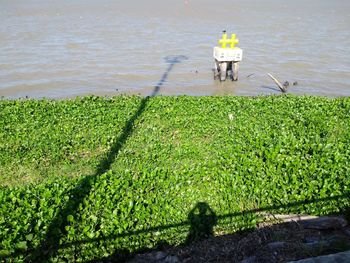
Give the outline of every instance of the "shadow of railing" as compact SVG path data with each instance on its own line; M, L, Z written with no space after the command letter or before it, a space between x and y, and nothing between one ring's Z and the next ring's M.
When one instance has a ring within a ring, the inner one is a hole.
M137 119L139 119L146 107L150 99L158 94L161 88L167 80L169 74L177 63L178 64L187 59L187 57L181 55L179 56L169 56L164 58L168 66L166 70L154 88L150 95L142 99L138 108L131 118L126 123L120 135L114 144L113 144L105 158L102 159L97 167L95 174L83 177L72 190L68 192L69 199L65 205L52 220L47 229L45 237L35 250L29 255L30 261L37 262L48 261L52 254L54 254L59 248L60 239L65 235L65 228L68 224L67 216L71 214L76 214L79 206L83 201L86 196L88 196L91 190L100 176L109 170L112 164L117 157L121 149L125 144L127 140L134 132L134 125Z
M215 225L218 220L229 219L245 215L261 213L266 212L272 212L282 209L289 209L294 208L305 205L315 204L323 202L332 201L338 201L350 198L350 192L346 194L323 198L304 200L287 204L269 206L237 212L220 215L217 215L213 212L211 212L213 218L215 218ZM123 233L99 238L82 240L73 242L60 246L60 248L68 247L74 245L90 243L108 239L112 239L147 233L166 230L172 228L184 226L191 226L191 216L189 213L189 220L184 221L179 223L171 224L160 226L152 227L145 229L133 231L127 231ZM199 202L195 207L190 213L199 205L203 203ZM211 210L207 204L205 210Z
M333 201L337 201L338 202L350 199L350 192L348 193L331 197L310 199L311 200L304 200L287 204L275 205L225 214L220 215L216 215L214 211L212 211L208 204L201 202L197 203L188 216L188 220L177 223L151 227L145 229L126 231L123 233L110 235L97 238L79 240L55 246L55 250L69 248L86 244L93 243L99 244L102 241L114 240L120 238L134 236L167 230L173 228L188 226L190 231L184 244L194 241L199 238L202 239L207 236L211 236L213 228L220 220L231 219L242 216L246 216L254 214L264 214L264 212L275 213L281 209L285 210L296 208L307 205ZM112 256L107 258L95 258L93 262L96 260L99 262L111 262L123 261L133 255L141 252L151 250L149 247L145 248L141 247L132 253L126 250L116 250ZM338 212L338 213L350 216L349 206ZM210 225L203 226L203 230L200 226L195 226L195 222L193 220L201 221L200 223L209 223ZM23 252L19 252L11 255L8 257L13 257L23 255ZM199 211L198 217L192 215L197 208ZM205 211L210 211L210 213L206 213Z

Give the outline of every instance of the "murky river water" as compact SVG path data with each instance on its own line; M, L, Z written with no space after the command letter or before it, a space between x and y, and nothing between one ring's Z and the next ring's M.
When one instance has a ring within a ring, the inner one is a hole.
M160 94L216 95L221 94L250 95L267 94L279 92L266 73L271 73L281 81L298 82L298 86L289 87L289 93L334 96L350 96L350 1L346 0L263 0L121 0L0 0L0 95L7 98L30 97L64 98L89 94L114 95L122 93L151 94L158 85ZM213 65L212 50L220 37L223 29L236 34L240 41L239 45L244 51L243 60L240 66L238 83L229 81L221 83L213 80ZM179 63L172 65L174 56L180 56Z

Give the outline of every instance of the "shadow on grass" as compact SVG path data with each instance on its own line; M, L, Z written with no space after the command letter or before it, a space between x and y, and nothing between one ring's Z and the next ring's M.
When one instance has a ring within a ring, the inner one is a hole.
M86 240L82 240L63 245L62 248L76 246L89 243L94 243L98 244L99 241L113 240L117 238L135 236L146 233L151 233L158 232L174 228L178 228L184 226L189 226L189 230L186 241L179 246L181 247L186 246L208 238L215 239L221 239L221 237L214 237L213 229L219 220L234 219L245 215L246 216L254 214L278 214L278 211L282 209L293 209L307 205L330 201L336 201L340 202L350 198L350 193L331 197L307 200L299 201L284 205L275 205L233 213L218 215L217 216L207 203L203 202L198 202L191 211L188 216L188 220L175 224L171 224L134 231L127 231L121 234L112 235L107 237ZM160 243L152 248L141 248L132 253L125 250L117 250L112 256L105 258L97 258L90 262L124 262L130 259L137 254L149 252L156 249L161 250L163 249L176 248L168 245L167 243ZM241 237L255 230L255 227L247 227L244 231L239 231L231 235L226 235L235 238ZM338 213L347 217L350 211L350 208L346 208ZM276 227L282 227L285 225L289 225L291 223L283 223ZM203 254L204 253L203 248L199 248ZM341 252L335 249L331 252Z
M148 234L185 226L189 226L189 231L185 242L181 246L186 246L207 238L218 240L225 239L225 237L213 237L213 229L219 220L233 219L254 214L278 214L278 211L286 209L294 210L307 205L335 201L339 203L350 198L350 193L324 198L306 200L280 205L274 205L227 214L217 215L206 202L198 202L191 211L188 216L188 220L174 224L158 226L132 231L128 231L118 234L89 239L85 239L62 244L58 244L54 247L47 247L43 246L44 249L51 249L46 251L52 253L48 254L44 251L40 254L36 254L37 260L30 259L31 262L41 262L49 260L49 256L59 249L70 248L78 248L82 245L94 243L98 245L105 241L114 240L118 238L137 236L143 234ZM106 257L97 256L92 262L123 262L131 258L136 254L141 253L148 252L155 249L173 248L166 243L162 242L151 248L147 247L141 247L132 253L126 249L117 249L112 256ZM237 239L248 233L252 232L255 228L252 226L243 231L236 232L234 235L225 235ZM344 215L350 221L350 208L346 207L338 213ZM12 254L9 258L21 255L28 254L19 252ZM39 253L39 250L32 253Z
M286 218L287 222L283 221L278 223L272 224L268 221L260 223L258 228L254 228L238 231L234 233L214 236L208 238L195 240L189 244L184 244L177 246L164 246L135 255L130 258L130 263L157 262L171 262L175 254L181 262L243 262L244 259L249 262L286 262L347 251L350 249L350 237L346 232L339 229L328 229L323 231L306 227L312 220L306 220L302 222L290 221ZM119 261L112 258L102 261L113 262ZM156 261L156 259L162 256L162 260Z
M207 203L203 202L198 202L194 208L191 211L188 216L188 222L190 225L190 229L186 240L186 244L190 244L191 242L200 240L214 236L214 227L217 223L217 216Z
M262 213L266 212L271 213L276 213L281 209L294 209L305 205L331 201L336 201L340 202L346 199L350 198L350 193L347 194L324 198L305 200L283 205L276 205L270 206L238 212L220 215L216 215L207 203L203 202L198 202L191 211L188 216L188 220L178 223L152 227L145 229L133 231L125 231L124 233L90 239L81 240L61 245L56 248L68 248L91 243L101 244L99 243L103 241L114 240L119 238L135 236L147 233L153 233L179 227L188 226L189 230L186 241L182 245L188 245L194 242L209 238L213 236L213 229L219 220L234 219L242 216ZM166 244L160 243L152 248L140 248L132 254L126 250L116 250L112 256L105 258L96 257L96 259L90 262L123 262L129 259L136 254L150 251L156 249L160 249L170 247ZM240 231L235 234L237 236L255 229L251 226L251 230ZM344 214L350 213L348 208L339 213Z
M92 188L98 179L98 177L108 171L115 160L117 158L120 151L125 144L127 140L134 133L134 124L140 117L144 111L150 99L158 94L160 90L166 81L170 72L171 72L175 65L178 64L187 59L187 56L169 56L164 58L168 66L166 70L154 88L150 95L142 99L137 111L133 115L126 123L120 135L114 144L113 144L105 158L103 158L98 166L94 175L87 176L83 177L71 191L66 195L70 197L65 205L53 219L47 229L45 238L42 241L30 255L30 261L35 262L44 262L49 260L52 255L54 255L59 248L60 239L65 235L65 227L68 225L67 216L71 214L74 215L78 209L79 205L83 202L84 198L89 195Z
M122 237L136 236L140 234L165 230L182 226L189 226L190 228L187 238L188 243L214 235L213 234L213 228L219 220L230 218L235 218L244 215L252 214L267 211L272 212L277 210L301 206L314 203L329 201L339 201L345 198L350 198L350 194L318 199L306 200L292 203L285 205L277 205L227 214L217 216L208 204L201 202L196 204L188 216L188 220L174 224L150 227L150 228L133 231L127 231L123 233L91 239L86 239L64 244L60 244L60 240L66 235L65 228L68 225L67 216L71 214L75 214L79 206L90 192L100 175L108 171L118 155L120 151L134 131L134 124L140 117L144 111L150 99L158 94L161 88L166 81L169 74L175 65L188 58L181 56L165 57L168 67L158 82L149 96L142 99L138 108L131 118L127 121L119 137L106 156L100 162L94 175L87 176L81 179L73 189L67 194L70 198L65 205L48 226L45 237L35 250L30 251L30 255L27 261L36 262L42 262L49 261L50 257L56 254L57 250L61 248L67 248L95 242L97 244L101 241L114 239ZM96 261L122 261L131 256L129 250L117 250L112 257L100 259L96 257ZM139 248L137 252L148 250L148 248Z

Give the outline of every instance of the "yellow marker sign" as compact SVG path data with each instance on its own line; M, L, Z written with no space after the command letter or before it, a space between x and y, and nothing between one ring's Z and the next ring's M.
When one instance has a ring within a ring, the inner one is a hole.
M234 49L232 48L236 47L234 46L240 42L238 41L240 40L236 39L236 34L232 34L231 37L230 48Z
M222 37L223 38L219 40L219 44L221 44L222 48L226 48L227 43L228 45L227 35L225 31L224 30Z
M227 44L229 44L231 49L232 49L236 46L235 45L239 43L239 41L240 40L236 39L236 34L232 34L231 37L231 39L227 39L227 35L225 31L224 30L222 37L223 38L219 40L219 44L220 44L222 48L227 48Z

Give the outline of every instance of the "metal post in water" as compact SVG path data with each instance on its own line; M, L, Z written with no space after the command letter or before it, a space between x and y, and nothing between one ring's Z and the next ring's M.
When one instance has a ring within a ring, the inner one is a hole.
M238 63L242 60L243 50L235 46L240 41L236 38L236 34L232 34L230 39L227 38L226 30L224 30L222 36L223 37L219 40L219 44L221 47L216 46L214 49L213 56L215 60L214 79L220 78L220 81L225 81L229 77L233 81L238 81L238 67L239 69ZM229 45L229 47L226 46Z

